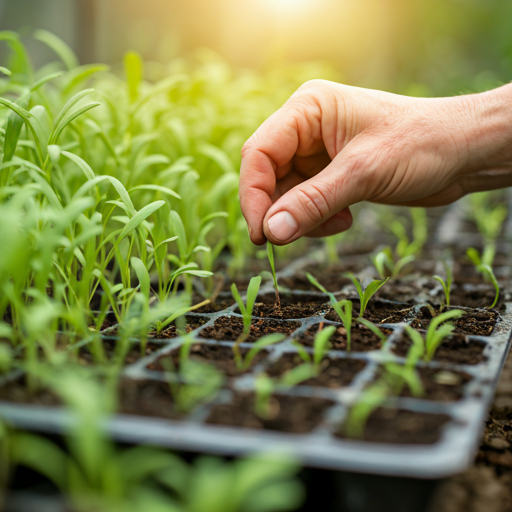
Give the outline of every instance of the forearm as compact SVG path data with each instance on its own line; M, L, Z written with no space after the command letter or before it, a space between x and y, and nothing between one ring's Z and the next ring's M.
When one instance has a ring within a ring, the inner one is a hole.
M466 136L469 153L468 166L466 170L470 173L483 172L493 175L498 174L503 175L512 174L512 83L483 93L469 95L461 97L467 115L462 117L462 122L467 124L464 130Z

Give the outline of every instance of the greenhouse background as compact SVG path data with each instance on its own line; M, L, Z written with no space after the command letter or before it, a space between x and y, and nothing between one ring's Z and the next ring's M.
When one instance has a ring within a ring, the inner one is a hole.
M363 202L350 206L355 221L349 230L324 238L302 237L287 245L252 245L238 194L243 142L306 81L320 79L412 97L449 97L491 90L512 80L512 1L501 0L0 0L0 240L5 244L0 250L0 512L44 511L61 512L363 512L483 512L512 511L512 356L507 357L512 341L512 192L510 188L469 195L449 205L418 209Z

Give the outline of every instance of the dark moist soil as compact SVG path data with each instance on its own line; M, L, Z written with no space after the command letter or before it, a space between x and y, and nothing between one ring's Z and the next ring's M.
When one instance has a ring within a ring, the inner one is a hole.
M419 374L423 385L424 395L415 398L441 402L459 401L462 397L464 392L464 388L467 383L472 380L472 376L465 372L452 371L430 368L418 368ZM400 396L405 397L413 397L408 386L405 386Z
M216 319L213 326L208 326L198 333L198 337L209 339L232 341L236 341L243 333L243 320L239 317L221 317ZM273 333L282 333L289 336L295 330L300 327L300 322L282 322L275 320L264 319L256 320L253 319L249 336L243 342L250 343L255 341L265 335Z
M412 304L416 304L423 301L428 298L431 290L435 288L436 281L415 274L407 277L392 280L378 290L375 296L379 298L400 302Z
M375 300L370 300L366 308L363 318L375 323L399 323L405 320L408 315L412 315L414 307L402 304L393 304L373 299ZM339 317L335 311L330 307L328 312L325 316L328 320L335 321L340 321ZM353 317L358 317L360 310L360 305L359 300L353 300Z
M351 352L367 352L373 350L379 350L382 346L382 342L380 338L369 329L354 323L351 328ZM331 346L331 350L347 351L347 342L346 329L340 325L330 339ZM320 323L309 327L305 334L296 340L304 346L313 347L314 343L314 338L322 324ZM380 329L387 337L393 332L389 329Z
M319 291L318 288L311 283L306 276L306 271L314 276L320 284L326 288L330 292L338 292L342 290L344 286L351 284L351 280L343 275L345 272L357 272L364 267L364 257L361 257L361 264L337 265L332 265L322 268L321 264L309 265L302 269L297 271L296 275L289 277L283 277L279 279L279 285L293 290L310 291Z
M365 426L363 439L367 441L383 443L400 444L431 444L435 443L440 439L443 427L451 418L447 415L416 412L393 409L379 408L371 414ZM339 437L346 438L345 432L341 432L335 435Z
M139 380L125 379L120 382L118 396L119 401L118 412L126 414L157 417L171 419L177 419L182 416L174 410L173 403L173 399L167 382L152 380Z
M148 339L154 339L158 340L175 338L180 335L174 322L163 330L159 333L155 330L149 331L147 335ZM206 323L211 319L207 317L194 316L190 315L186 315L185 318L186 320L185 333L189 333L200 327ZM119 332L117 328L115 328L108 332L108 336L117 336Z
M322 361L320 373L317 377L303 381L299 385L320 386L331 388L337 388L349 386L358 373L366 366L366 362L354 359L338 359L326 358ZM289 353L283 355L267 369L267 374L272 377L279 377L294 368L300 365L304 362L297 353Z
M455 325L454 333L470 334L474 335L487 336L491 335L498 319L498 313L493 310L483 310L466 311L463 316L455 320L449 321ZM420 308L416 318L412 321L411 326L418 329L426 330L430 324L433 317L429 308L425 306ZM439 311L439 307L435 307L435 311Z
M124 361L125 366L126 365L132 364L144 357L150 355L156 351L162 349L164 345L148 341L146 345L144 353L142 353L140 344L136 342L132 342ZM94 348L93 350L92 343L80 348L78 359L80 364L87 365L96 364L96 361L93 355ZM103 349L107 360L111 360L115 357L118 340L114 339L102 339Z
M465 335L458 334L454 334L441 343L432 359L436 361L453 363L458 364L475 365L480 363L485 359L483 354L486 344L478 340L468 340ZM396 342L392 349L393 352L399 356L406 357L410 347L411 343L408 336L404 335L401 339Z
M473 309L489 307L493 302L495 298L495 291L493 285L483 284L473 285L455 284L454 283L450 296L451 305L467 307ZM503 296L501 292L495 309L501 310L504 305Z
M168 339L178 337L180 334L177 329L175 322L161 332L151 331L148 335L149 338L158 339ZM197 329L207 323L211 319L207 317L194 316L190 315L186 315L186 325L185 332L189 333Z
M221 345L214 345L195 343L190 346L189 359L198 362L212 364L219 370L226 375L230 377L236 376L247 372L267 357L269 352L264 349L256 355L248 369L243 371L239 371L236 365L232 347ZM164 371L165 369L162 363L163 360L171 358L175 367L179 369L180 348L176 348L168 354L161 357L146 367L151 370ZM243 358L249 351L249 349L241 347L240 352Z
M275 294L267 294L258 298L258 302L254 305L253 316L264 318L289 319L299 319L324 314L328 309L327 296L306 295L291 295L280 293L280 300L281 304L278 308L275 303ZM236 307L235 312L239 313L239 309Z
M25 376L23 376L15 380L8 382L0 386L0 400L22 404L39 405L49 407L53 407L62 405L62 402L59 397L47 389L40 387L31 392L28 388Z
M482 442L473 467L461 474L447 480L438 494L435 505L432 510L436 512L510 512L512 508L512 351L509 355L497 388L496 395L486 425Z
M254 395L250 393L237 393L229 404L221 404L213 407L206 421L207 424L233 426L256 429L266 429L299 434L311 432L322 422L325 411L335 403L330 400L319 398L309 398L290 396L281 396L277 395L272 397L269 405L270 417L266 419L260 418L254 411Z
M234 304L235 300L231 298L227 299L218 297L212 302L205 305L199 308L193 310L194 313L215 313L226 309ZM192 303L194 304L198 304L204 301L204 297L198 295L194 297Z

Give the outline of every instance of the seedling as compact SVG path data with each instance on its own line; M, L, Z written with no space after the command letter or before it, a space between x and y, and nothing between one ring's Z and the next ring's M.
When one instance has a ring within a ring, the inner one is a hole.
M212 365L187 359L185 356L180 358L179 374L174 373L175 369L173 362L170 358L162 360L162 364L166 372L169 388L174 400L175 407L178 412L185 414L196 408L197 406L214 398L223 385L224 379L223 375Z
M388 246L383 249L375 255L371 257L373 263L376 268L379 275L384 280L386 277L397 278L405 266L415 260L415 254L408 254L401 257L395 262L393 256L392 249Z
M317 376L320 373L321 363L330 348L330 339L336 330L336 327L332 325L318 330L314 338L313 353L313 357L305 350L303 346L298 343L294 343L300 356L306 364L311 364Z
M498 301L500 292L499 285L492 268L492 263L493 262L489 263L490 258L488 254L486 256L485 249L482 257L476 249L472 248L468 248L466 253L475 266L477 272L481 273L486 281L491 283L495 290L495 297L493 303L487 308L491 309L495 307Z
M336 297L332 293L327 291L318 281L314 276L307 272L306 275L309 281L321 291L329 296L331 305L339 317L346 331L347 341L347 350L351 351L351 332L353 304L350 300L345 300L337 301Z
M384 380L380 379L364 390L356 404L351 407L345 423L345 431L348 437L355 438L362 438L364 434L364 429L369 418L372 413L386 402L390 394L388 386Z
M232 283L231 289L233 297L236 301L243 319L243 337L245 338L249 335L251 326L252 316L253 309L262 279L261 276L257 276L250 279L246 294L246 303L243 301L235 283Z
M442 285L445 297L445 305L450 307L450 299L451 289L453 281L453 271L452 266L449 262L445 261L444 266L446 277L445 281L441 276L435 275L432 277L436 280Z
M414 354L416 354L420 351L419 347L423 347L422 357L426 361L430 361L433 357L442 341L452 333L455 328L454 324L444 322L462 317L465 311L459 310L451 310L440 314L431 320L425 335L425 340L420 333L409 326L404 326L413 343L416 347Z
M271 268L274 286L276 299L275 307L280 310L280 299L278 283L275 268L273 248L272 244L269 242L267 242L267 254L268 258Z
M355 287L359 297L360 301L360 312L358 316L363 317L367 307L368 303L371 298L389 279L389 277L385 279L381 280L375 280L371 282L363 289L363 288L358 278L351 273L344 274L352 281Z
M251 365L255 357L266 347L280 342L285 339L285 335L278 333L274 333L265 336L256 341L244 357L240 353L238 344L235 344L233 348L237 369L242 372L247 370Z
M382 342L382 343L386 343L387 337L376 325L369 321L363 318L359 317L356 321L373 332Z
M264 373L258 374L254 382L255 400L255 413L262 418L267 419L272 416L271 401L271 397L276 391L283 390L287 390L311 378L315 377L317 373L312 363L304 363L289 370L279 379L273 379Z

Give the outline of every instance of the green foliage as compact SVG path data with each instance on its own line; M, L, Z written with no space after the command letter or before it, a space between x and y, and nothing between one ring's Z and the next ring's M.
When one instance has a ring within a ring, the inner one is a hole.
M267 241L267 254L268 258L271 268L274 286L276 297L276 307L280 309L280 300L278 283L276 273L274 259L273 247L271 243Z
M498 302L500 290L499 285L492 268L492 262L494 258L494 251L491 253L484 251L482 255L474 248L468 248L466 252L467 255L475 266L476 270L483 275L484 279L492 284L495 290L495 298L489 308L494 308Z
M251 278L246 294L246 302L243 301L235 283L232 283L231 288L232 295L236 301L243 319L244 328L243 333L247 336L250 332L252 313L261 282L261 276L257 276L252 278Z
M424 341L421 334L409 326L405 327L408 334L412 341L415 348L414 354L421 352L425 361L430 361L441 343L446 337L450 336L455 328L453 324L447 322L450 320L460 318L464 315L464 311L460 310L450 310L435 316L431 321L427 329Z
M248 369L251 365L255 357L265 348L271 345L281 342L286 337L282 334L278 333L274 333L265 336L257 340L252 346L245 356L246 357L241 356L238 345L234 345L238 349L234 351L236 364L239 371L244 371Z
M442 285L445 297L445 305L450 307L450 299L451 289L453 282L453 271L452 264L445 261L443 266L444 266L446 276L446 280L441 277L442 276L435 275L432 277L436 280Z
M359 297L360 301L360 311L359 315L362 319L366 310L368 303L371 298L389 279L388 278L381 280L375 280L371 282L363 289L363 288L359 280L355 275L351 273L347 273L346 276L351 280L355 287Z
M353 305L350 300L344 300L338 301L335 296L335 295L327 291L310 273L306 272L306 276L311 283L321 291L329 296L330 302L331 305L339 317L346 331L347 341L347 350L351 351L351 337L352 315Z

